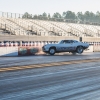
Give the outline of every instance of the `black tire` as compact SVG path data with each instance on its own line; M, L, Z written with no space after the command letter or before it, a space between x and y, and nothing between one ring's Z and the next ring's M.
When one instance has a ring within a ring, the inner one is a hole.
M76 50L76 52L80 54L83 53L83 49L84 50L82 46L78 46Z
M76 55L76 52L70 52L74 55Z
M52 55L54 55L56 51L56 49L54 48L50 48L49 50L49 54Z

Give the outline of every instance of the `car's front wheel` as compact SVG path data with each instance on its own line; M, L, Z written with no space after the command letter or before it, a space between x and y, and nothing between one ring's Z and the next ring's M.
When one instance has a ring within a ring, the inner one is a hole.
M54 55L56 51L55 48L50 48L49 50L49 54L52 55Z
M76 50L76 52L80 54L83 53L83 49L84 50L82 46L78 46Z

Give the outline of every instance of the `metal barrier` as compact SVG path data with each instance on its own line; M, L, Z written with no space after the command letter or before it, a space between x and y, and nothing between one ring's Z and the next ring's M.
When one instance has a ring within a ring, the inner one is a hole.
M0 47L19 47L17 46L21 47L20 46L25 48L26 47L33 47L37 48L38 47L41 52L41 50L42 46L47 44L56 43L58 42L56 41L43 41L45 42L37 41L33 41L29 42L24 42L20 44L17 42L12 43L14 42L0 42ZM91 45L93 45L93 51L96 52L100 52L100 42L86 42L89 43Z
M22 18L23 14L16 13L6 12L1 12L0 10L0 17L11 18Z
M99 43L95 43L93 46L93 51L96 52L100 52L100 44Z
M0 47L0 56L18 56L18 47Z

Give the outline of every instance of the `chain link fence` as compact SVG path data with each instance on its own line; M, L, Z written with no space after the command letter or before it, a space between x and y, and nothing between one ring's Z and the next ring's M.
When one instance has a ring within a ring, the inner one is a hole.
M23 14L15 13L5 12L1 12L0 10L0 17L11 18L22 18Z

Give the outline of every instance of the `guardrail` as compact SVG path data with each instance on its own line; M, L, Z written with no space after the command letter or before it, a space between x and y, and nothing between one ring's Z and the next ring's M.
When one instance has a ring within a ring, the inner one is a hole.
M53 41L49 42L49 41L42 42L36 41L38 42L33 41L31 42L13 42L15 43L11 42L2 42L0 43L0 47L9 46L7 47L12 46L42 46L46 44L57 43L57 41Z
M2 42L4 41L0 42L0 45L1 47L6 46L41 46L47 44L58 43L58 41L43 41L45 42L37 41L33 41L27 42L29 41L23 42L20 41L16 42L17 41L13 42L12 41L6 42ZM100 42L85 42L83 43L87 43L91 45L91 44L95 46L100 46Z

